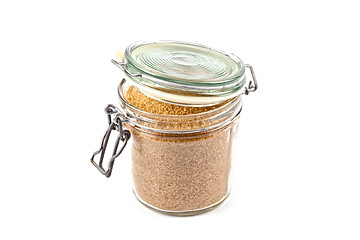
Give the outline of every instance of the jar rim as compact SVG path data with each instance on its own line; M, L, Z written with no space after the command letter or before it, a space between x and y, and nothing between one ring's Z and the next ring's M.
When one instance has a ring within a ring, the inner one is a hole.
M170 115L153 113L145 111L136 107L127 101L124 94L125 94L126 90L124 86L128 82L123 78L118 87L118 95L121 109L125 115L125 122L132 124L144 129L157 132L166 133L176 134L187 133L192 133L210 130L227 124L231 122L238 117L241 111L242 107L242 95L240 95L230 100L230 101L219 107L208 111L194 114L180 115ZM156 123L162 122L166 123L173 124L179 123L179 119L184 122L192 121L195 119L200 120L206 120L210 123L219 120L216 124L207 126L200 128L189 130L168 130L160 129L144 126L143 124L139 124L139 120L147 123L156 125ZM223 116L227 114L230 116Z
M148 112L136 107L127 101L127 100L124 95L123 86L122 86L125 82L127 80L123 79L120 83L118 87L118 96L121 101L129 108L137 111L138 112L145 114L143 115L156 116L162 116L168 118L177 118L182 117L186 118L201 117L206 115L211 114L217 111L220 111L227 108L231 105L237 102L241 97L241 95L238 96L233 98L228 102L224 104L217 108L207 111L193 114L179 115L172 115L160 114Z

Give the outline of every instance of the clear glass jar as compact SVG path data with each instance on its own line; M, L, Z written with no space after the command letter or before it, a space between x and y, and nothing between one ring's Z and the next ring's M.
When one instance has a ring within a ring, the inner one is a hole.
M243 73L237 76L231 67L232 76L236 76L231 82L220 80L215 85L225 86L219 90L210 89L215 86L208 82L198 84L201 76L197 70L194 78L191 71L198 58L212 58L205 54L197 51L193 46L203 48L204 46L191 44L189 49L184 49L190 44L176 42L176 48L168 50L168 40L164 46L160 44L156 46L157 50L164 48L174 60L173 64L181 66L188 72L181 72L188 82L181 82L178 71L172 76L169 66L161 66L161 70L171 78L170 85L164 84L164 76L158 76L160 82L151 81L154 71L147 74L124 61L123 63L113 62L125 72L126 79L121 80L118 90L120 109L110 104L106 109L109 119L109 127L104 137L99 151L95 152L91 160L94 165L106 176L110 176L114 160L122 152L131 134L132 138L131 154L132 158L133 187L136 198L146 206L154 210L173 215L194 215L216 207L226 199L230 192L230 177L232 156L237 148L233 146L242 105L242 93L247 94L251 91L255 91L257 87L253 69L249 66L254 79L245 87L245 65L237 58L234 65L238 63L238 71ZM159 101L190 107L217 106L208 111L193 114L179 115L167 115L148 112L136 107L127 100L126 93L132 85L138 90L155 101ZM110 134L115 129L119 134L106 172L102 165L104 154ZM152 43L132 44L127 50L128 55L133 53L138 57L137 46L150 47L150 55L154 56ZM98 153L101 157L98 165L94 162L94 158ZM227 57L217 50L213 50L223 58ZM119 142L123 142L122 148L118 148ZM227 63L233 59L220 60ZM214 66L209 66L209 71L213 71ZM177 86L172 85L175 78ZM145 60L148 57L145 50ZM128 56L127 60L135 58ZM159 69L157 64L154 68ZM206 51L210 51L207 46Z

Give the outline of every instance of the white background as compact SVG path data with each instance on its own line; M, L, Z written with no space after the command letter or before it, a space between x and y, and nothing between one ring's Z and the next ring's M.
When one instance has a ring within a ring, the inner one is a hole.
M1 113L0 136L1 145L0 204L0 239L282 239L360 239L360 213L359 94L360 14L356 1L201 1L39 1L0 1L0 105ZM166 39L196 42L234 53L245 62L253 65L259 82L259 90L245 97L239 132L239 154L235 160L232 194L222 206L211 212L193 217L170 217L153 212L144 207L134 198L131 188L130 147L115 162L113 176L107 180L89 163L90 156L97 149L107 123L103 109L107 103L117 103L116 89L121 77L120 70L110 63L116 50L123 50L132 43L143 39Z

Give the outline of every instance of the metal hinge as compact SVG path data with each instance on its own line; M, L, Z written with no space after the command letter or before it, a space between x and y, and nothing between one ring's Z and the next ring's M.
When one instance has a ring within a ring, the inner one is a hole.
M108 117L109 125L102 139L101 145L98 151L94 152L91 158L91 163L104 175L109 178L111 175L115 159L121 154L127 143L131 135L129 131L122 127L123 122L122 118L123 116L117 108L113 105L109 104L105 109L105 111ZM107 171L103 167L103 161L106 150L110 136L113 131L118 131L119 133L115 143L110 161L109 160ZM98 165L94 160L95 156L100 154L100 159ZM123 142L122 146L118 149L120 141ZM115 114L116 114L112 120L111 116Z

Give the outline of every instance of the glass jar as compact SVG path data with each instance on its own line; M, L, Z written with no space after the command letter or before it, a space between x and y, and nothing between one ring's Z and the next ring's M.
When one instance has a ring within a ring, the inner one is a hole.
M126 48L125 59L120 63L112 60L126 74L120 84L118 90L120 108L110 104L105 110L109 120L109 127L105 134L99 150L93 154L91 161L105 176L110 177L115 158L120 155L131 135L132 139L131 156L132 156L133 190L138 200L146 206L154 210L173 215L194 215L216 207L226 199L230 191L230 177L232 156L237 148L233 146L242 105L242 95L256 90L257 84L252 67L244 64L235 56L199 44L169 41L160 41L156 42L138 42ZM104 155L110 135L113 130L119 132L107 170L102 167ZM245 68L249 66L253 79L246 84ZM174 114L163 114L162 108L179 110ZM144 101L155 109L147 110L141 108ZM93 158L100 153L99 165ZM122 146L118 148L119 142L123 142ZM133 98L139 102L134 102Z

